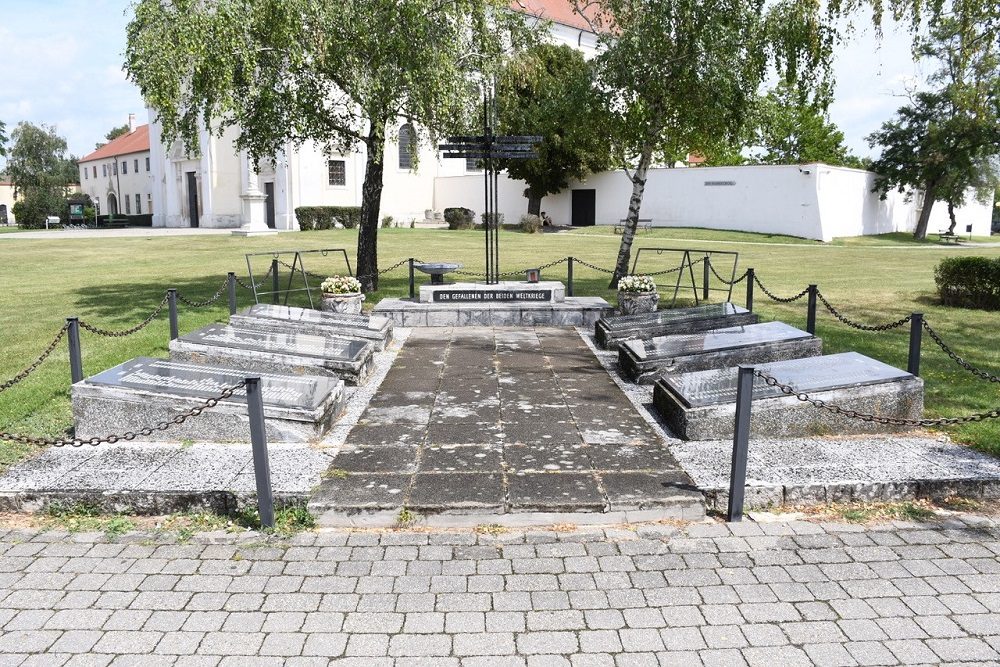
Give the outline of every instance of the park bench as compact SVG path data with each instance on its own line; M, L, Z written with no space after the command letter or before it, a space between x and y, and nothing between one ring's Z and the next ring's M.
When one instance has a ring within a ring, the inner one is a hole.
M952 242L957 245L960 238L958 235L951 232L947 230L940 230L937 234L940 241L947 243Z
M649 232L652 228L652 219L639 219L637 222L637 231L644 231ZM622 219L614 227L614 234L623 234L627 220Z

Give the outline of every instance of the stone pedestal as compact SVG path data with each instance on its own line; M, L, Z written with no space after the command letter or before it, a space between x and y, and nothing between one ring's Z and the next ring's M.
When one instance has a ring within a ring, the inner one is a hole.
M248 193L241 196L243 203L243 219L248 222L231 233L236 236L252 236L276 234L278 230L267 227L265 203L267 198L263 193Z
M392 339L393 323L389 318L326 312L313 309L267 304L256 304L230 317L230 326L242 329L263 330L281 333L294 333L349 338L361 340L371 343L377 350L382 350Z

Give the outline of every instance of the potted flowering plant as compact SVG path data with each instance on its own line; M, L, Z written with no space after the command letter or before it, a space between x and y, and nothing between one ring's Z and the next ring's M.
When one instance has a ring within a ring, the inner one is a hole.
M343 276L335 275L327 278L321 283L322 297L322 311L352 314L360 313L365 296L361 292L361 282L352 276Z
M639 275L627 275L620 279L618 286L618 299L619 309L622 314L634 314L654 312L656 310L659 297L655 283L651 277Z

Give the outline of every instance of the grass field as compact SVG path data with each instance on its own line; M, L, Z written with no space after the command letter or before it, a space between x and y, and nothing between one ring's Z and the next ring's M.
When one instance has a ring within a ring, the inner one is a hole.
M208 298L221 286L228 270L246 279L245 252L346 247L353 266L356 233L350 229L249 238L222 236L49 240L20 240L6 236L0 243L0 381L8 379L32 362L53 338L67 316L76 316L103 328L128 328L145 318L160 301L166 288L174 287L193 300ZM908 242L906 235L848 240L825 244L793 238L692 229L670 229L641 234L633 247L702 248L740 252L738 274L751 265L771 291L790 296L814 281L831 302L849 318L868 323L886 322L919 310L955 350L973 364L996 374L1000 369L1000 314L940 307L936 302L932 269L942 257L963 254L1000 256L1000 248L972 248ZM39 370L22 383L0 394L0 431L49 436L65 434L72 425L67 349L64 343ZM501 236L502 270L507 271L540 265L570 255L609 269L613 264L621 237L594 229L532 236L505 231ZM927 416L960 415L1000 407L1000 386L979 380L953 363L925 336L922 374L927 383ZM384 268L412 255L427 261L459 260L470 270L483 270L482 232L392 229L379 232L380 265ZM138 355L165 356L169 332L165 314L138 334L124 338L105 338L82 332L84 369L88 376ZM850 330L820 309L817 333L824 339L826 352L856 350L901 368L906 365L908 327L888 333L868 333ZM953 437L1000 456L1000 422L985 422L951 429ZM790 305L772 303L757 289L756 308L764 319L778 319L805 328L805 299ZM228 316L224 297L212 308L179 307L182 333ZM575 272L576 293L614 297L605 274L577 265ZM406 296L408 275L404 265L383 277L378 292L367 297L369 306L385 296ZM307 255L309 271L324 275L344 271L341 259ZM644 256L638 272L663 270L676 264L675 255ZM25 455L26 449L7 444L0 447L0 466ZM543 273L545 278L565 279L564 263ZM250 304L249 293L240 289L240 306ZM745 288L740 284L732 300L742 302ZM263 258L256 270L260 275L270 260Z

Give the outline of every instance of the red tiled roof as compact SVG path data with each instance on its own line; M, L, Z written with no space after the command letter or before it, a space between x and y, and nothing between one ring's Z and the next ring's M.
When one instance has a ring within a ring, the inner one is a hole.
M84 157L79 159L79 163L134 153L150 151L149 130L149 124L139 126L132 132L119 137Z
M591 31L589 23L574 10L574 6L571 0L511 0L511 7L517 11L530 14L550 21L582 30Z

